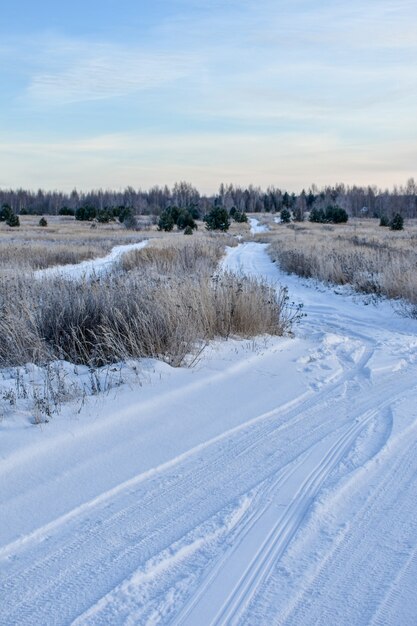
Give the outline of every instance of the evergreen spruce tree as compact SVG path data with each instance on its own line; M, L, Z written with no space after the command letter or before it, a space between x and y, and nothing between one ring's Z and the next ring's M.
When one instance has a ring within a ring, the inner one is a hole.
M390 229L393 230L403 230L403 225L404 221L402 215L398 213L396 213L392 219L390 223Z
M215 230L226 231L229 229L230 225L229 215L227 210L221 206L215 206L208 215L204 217L204 222L205 220L207 230Z
M20 223L19 216L14 214L15 213L11 213L6 221L6 224L10 227L19 227L20 225Z
M282 224L283 223L290 223L291 219L291 214L289 210L285 208L282 208L280 215Z

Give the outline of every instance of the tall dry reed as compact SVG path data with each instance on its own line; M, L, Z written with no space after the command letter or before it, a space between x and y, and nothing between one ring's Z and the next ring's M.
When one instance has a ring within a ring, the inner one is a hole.
M268 285L250 278L242 278L231 275L213 276L220 250L216 242L212 247L206 243L191 243L185 246L162 246L138 251L112 274L94 281L75 282L58 277L35 281L27 277L0 279L0 365L17 365L29 362L44 363L57 358L95 366L113 362L129 357L158 357L176 365L181 364L186 356L203 341L216 337L227 337L231 335L250 336L265 333L280 335L290 330L294 315L287 307L285 290L278 292Z
M279 226L262 239L270 243L269 251L272 258L286 271L306 277L313 277L323 281L338 284L350 284L360 292L385 296L394 299L402 298L414 305L417 304L417 232L413 225L409 223L407 231L395 232L379 227L375 219L366 223L352 224L344 226L326 226L306 223L298 225Z

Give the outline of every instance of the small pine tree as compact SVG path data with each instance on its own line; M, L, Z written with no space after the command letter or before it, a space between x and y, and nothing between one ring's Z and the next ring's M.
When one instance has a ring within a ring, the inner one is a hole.
M238 223L246 223L249 221L245 212L237 211L235 211L233 215L233 219Z
M123 205L117 207L113 207L111 211L112 211L113 219L117 217L120 223L125 223L125 221L131 219L132 215L134 218L134 209L131 207L127 207Z
M403 230L403 225L404 221L402 215L398 213L396 213L392 219L390 223L390 229L393 230Z
M109 222L114 220L113 212L110 210L106 209L102 209L98 211L96 216L97 222L102 223L109 223Z
M326 209L324 210L320 208L313 208L310 212L309 220L312 222L321 223L333 223L337 224L342 223L346 223L348 220L348 215L346 211L342 208L336 205L328 205Z
M61 207L58 213L59 215L64 216L73 216L75 215L75 211L74 209L64 206L62 207Z
M20 223L19 216L14 214L15 213L11 213L11 214L6 221L6 224L10 227L19 227L20 225Z
M302 222L305 220L305 216L304 209L301 207L297 206L294 211L294 221L301 222Z
M310 222L319 223L323 223L324 221L324 211L320 208L314 208L310 211L309 220Z
M40 219L38 225L41 227L47 227L48 224L46 219L44 217L40 217L42 218Z
M219 230L224 232L228 230L230 225L229 214L227 210L221 206L215 206L210 212L209 214L204 217L204 222L205 220L207 230Z
M382 215L380 218L380 223L378 224L382 227L388 227L390 223L388 218L386 215Z
M140 230L139 226L138 221L135 214L134 215L133 210L129 210L125 215L123 222L124 227L127 229L132 230Z
M184 230L185 228L198 229L197 225L190 211L186 210L181 210L176 220L176 225L179 230Z
M82 206L78 208L75 212L75 219L81 221L91 221L96 218L97 213L95 208L91 206L87 205L88 206Z
M334 224L342 223L346 223L348 220L348 215L346 211L342 208L336 205L329 205L326 209L324 216L324 221L328 223L336 223Z
M168 208L162 212L159 219L158 224L158 230L162 232L162 230L167 232L172 231L175 224L175 221L171 211L170 208Z
M289 210L285 208L282 208L280 215L282 224L283 223L290 223L291 219L291 214Z
M3 204L0 210L0 221L4 221L7 222L7 221L13 213L12 209L11 209L10 205L6 204Z
M184 230L184 235L192 235L193 233L193 228L191 226L187 225Z

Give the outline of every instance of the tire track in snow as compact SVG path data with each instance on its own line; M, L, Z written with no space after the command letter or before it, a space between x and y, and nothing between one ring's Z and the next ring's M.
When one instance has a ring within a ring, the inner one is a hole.
M414 595L415 579L411 578L416 566L415 549L411 542L416 535L417 526L414 510L417 494L415 478L417 467L417 423L413 424L393 440L382 463L375 459L368 470L371 474L368 492L339 539L331 547L329 554L321 561L317 571L299 595L294 598L290 606L278 623L293 626L300 624L337 623L341 626L349 626L353 623L380 624L395 626L399 624L415 624L415 607L411 608L413 621L403 621L400 617L401 611L396 612L391 602L408 599L400 609L410 611L409 601ZM410 594L399 584L404 578L407 582ZM345 490L347 499L354 497L355 491ZM356 472L351 480L357 483L359 479ZM247 616L249 624L255 614ZM362 467L360 473L363 480L365 471Z
M224 440L232 439L239 433L251 427L255 427L259 421L259 436L253 437L251 446L256 446L265 435L265 426L261 423L273 420L270 425L276 430L276 419L282 419L282 428L286 429L303 420L306 412L316 406L330 394L338 391L342 392L346 382L356 378L365 368L373 353L372 347L365 347L359 360L352 365L345 366L341 373L317 391L311 391L265 413L257 415L243 424L222 433L218 436L197 446L157 467L152 468L139 475L132 478L68 512L59 518L37 529L31 533L0 548L0 559L4 558L20 549L29 542L42 540L45 535L57 530L60 525L66 524L78 516L87 512L93 508L111 500L121 492L132 488L146 480L164 472L194 455L200 454L207 448ZM225 383L221 373L216 372L205 379L188 385L184 393L194 391L196 387L202 393L204 386L211 386L214 382ZM227 379L240 374L241 370L240 366L233 365L227 372ZM256 361L256 356L245 360L245 366ZM177 395L178 391L168 393L168 400L173 400L173 394ZM96 422L93 427L97 427Z
M287 480L302 463L304 459L304 454L302 457L294 462L283 468L273 480L266 479L262 485L256 489L258 493L251 498L245 498L251 501L251 505L242 519L238 527L232 529L233 535L233 541L221 558L216 561L215 567L210 569L208 576L203 578L204 584L199 584L195 598L194 595L191 603L186 605L186 609L173 620L172 625L177 624L183 624L183 620L185 616L198 601L210 583L218 574L227 559L229 554L235 551L236 543L240 544L246 535L257 523L270 503L273 492L277 487L285 483ZM114 593L118 595L123 587L130 584L131 580L127 578L118 588L111 591L108 595L101 599L86 612L75 620L74 625L83 624L95 624L98 615L98 621L102 623L103 617L99 614L103 611L107 620L108 615L115 615L117 608L113 611L114 602L112 601ZM132 576L136 579L136 573Z
M213 447L211 458L191 458L181 467L175 467L161 482L160 478L143 483L141 491L124 493L126 500L112 502L115 510L108 504L99 513L93 511L67 528L65 534L59 534L55 543L52 536L28 551L23 560L31 564L11 575L1 587L2 597L6 598L2 609L10 620L19 618L19 624L41 623L47 606L47 599L53 596L61 608L60 623L73 619L113 588L139 565L170 545L194 527L249 490L298 457L301 443L305 452L341 426L334 414L334 409L324 402L305 414L305 421L312 429L310 436L306 435L305 425L295 431L289 428L285 438L279 427L273 438L273 428L265 435L263 443L253 448L250 429L241 433L241 442L230 441ZM358 417L374 403L366 396L345 423ZM248 455L236 456L237 447L248 445ZM381 393L387 403L393 399L381 383ZM201 510L201 488L208 499ZM404 378L398 392L409 386L410 381ZM323 411L327 411L328 421L323 428ZM226 483L220 495L216 486ZM282 457L287 449L287 457Z
M226 561L231 555L226 553L220 564L225 571L216 578L212 575L198 591L198 598L193 598L189 606L183 610L174 622L176 626L191 626L197 622L219 626L223 624L238 624L244 611L256 593L263 580L267 577L282 555L299 528L312 502L325 481L353 444L357 437L391 400L390 399L376 409L369 410L344 431L329 448L327 438L315 445L309 453L299 464L284 475L283 480L272 486L274 502L269 502L262 515L269 513L269 519L264 523L258 518L251 528L257 523L260 527L255 542L251 537L249 553L251 557L244 560L238 554L239 567L229 567ZM289 503L284 506L284 510L276 522L277 513L276 508L280 508L276 503L288 498L288 493L294 494ZM311 456L319 456L320 460L311 472ZM215 603L223 596L224 600L221 609L217 611ZM231 580L230 573L235 574L235 580ZM241 542L238 547L242 550Z
M370 626L384 626L398 623L410 625L417 622L415 608L408 606L403 602L404 596L412 597L415 593L415 588L417 577L417 546L411 549L410 555L406 560L388 589L382 601L376 611L370 623Z

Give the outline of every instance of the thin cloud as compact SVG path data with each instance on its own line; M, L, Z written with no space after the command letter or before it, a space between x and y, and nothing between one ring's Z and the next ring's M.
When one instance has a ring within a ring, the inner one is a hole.
M31 102L51 105L108 99L123 96L146 90L152 90L187 77L192 73L195 67L195 59L183 54L167 54L155 52L151 53L139 49L125 48L113 45L93 44L77 44L66 41L56 43L57 56L49 57L48 53L54 48L50 43L38 60L44 67L35 71L31 77L25 95Z
M30 36L20 41L2 38L0 53L7 92L2 102L3 135L14 126L12 141L1 144L0 168L14 185L113 185L136 184L144 186L186 178L205 188L226 179L241 183L278 184L301 188L314 181L319 183L339 180L385 184L400 183L416 173L409 170L417 162L414 102L417 94L417 40L414 26L417 16L416 0L351 0L350 4L324 0L294 0L285 3L274 0L214 0L172 0L168 17L162 10L151 12L141 37L121 45L117 26L105 42L46 34ZM112 106L97 106L94 101L109 101ZM58 141L36 141L42 135ZM24 128L28 142L20 140Z

